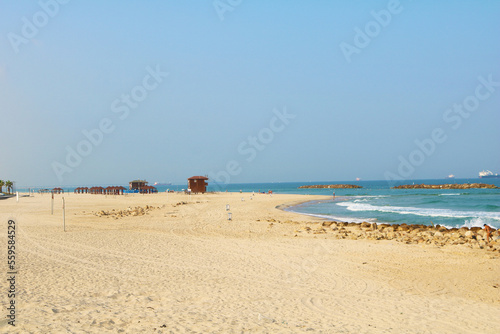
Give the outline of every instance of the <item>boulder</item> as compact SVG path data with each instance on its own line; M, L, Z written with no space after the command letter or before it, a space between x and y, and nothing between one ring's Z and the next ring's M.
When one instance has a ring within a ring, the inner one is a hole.
M474 233L475 232L468 230L470 231L465 232L464 236L467 238L471 239L472 237L473 239Z

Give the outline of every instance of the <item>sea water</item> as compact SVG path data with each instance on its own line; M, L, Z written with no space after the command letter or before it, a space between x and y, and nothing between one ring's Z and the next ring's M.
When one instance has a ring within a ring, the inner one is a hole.
M403 184L484 183L493 184L500 187L500 179L458 179L454 180L416 180L400 182L393 184L383 181L361 181L349 183L364 187L360 189L298 189L302 185L348 183L350 182L276 183L244 184L236 184L220 186L211 186L220 191L267 192L271 190L276 193L328 195L331 200L308 202L289 208L290 211L331 219L348 222L359 222L363 221L383 223L438 225L449 227L466 227L482 226L486 224L496 228L500 228L500 189L391 189L396 185ZM335 191L335 199L332 197Z

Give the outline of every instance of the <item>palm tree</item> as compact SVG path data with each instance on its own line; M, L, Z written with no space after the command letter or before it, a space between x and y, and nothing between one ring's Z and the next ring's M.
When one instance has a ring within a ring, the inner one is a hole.
M6 183L2 180L0 180L0 194L2 192L2 188L5 184Z
M13 183L13 182L9 180L5 182L5 185L8 189L9 193L12 193Z

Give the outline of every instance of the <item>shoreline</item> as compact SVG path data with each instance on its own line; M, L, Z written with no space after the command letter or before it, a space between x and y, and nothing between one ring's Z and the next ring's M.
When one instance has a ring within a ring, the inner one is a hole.
M486 237L486 232L483 228L477 227L470 227L451 228L439 225L410 224L402 223L392 223L380 222L373 219L358 219L344 218L350 221L346 221L341 217L334 217L326 215L303 213L286 209L306 203L320 202L320 200L313 200L300 203L293 206L277 207L277 209L302 215L318 218L324 222L313 229L308 226L295 230L297 237L300 233L315 234L332 234L333 238L357 240L363 239L372 240L392 240L409 244L414 244L433 245L438 247L464 245L470 248L478 249L482 249L500 254L500 230L492 228L489 242Z
M322 221L326 220L327 221L349 223L349 221L357 223L366 222L373 222L377 221L377 218L366 218L344 217L337 217L325 214L318 214L301 212L292 210L293 208L310 203L333 202L331 199L319 199L317 200L313 200L301 201L297 203L288 204L284 204L276 207L277 209L292 213L309 217L313 217L321 220ZM349 197L345 196L337 196L335 200L342 201L347 201ZM385 223L384 221L380 223Z

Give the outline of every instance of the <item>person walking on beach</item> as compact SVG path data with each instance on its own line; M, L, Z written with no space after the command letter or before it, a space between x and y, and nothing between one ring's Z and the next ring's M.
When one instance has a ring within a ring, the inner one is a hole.
M483 225L486 232L487 243L488 242L489 244L489 240L491 236L491 231L492 231L491 227L486 224Z

